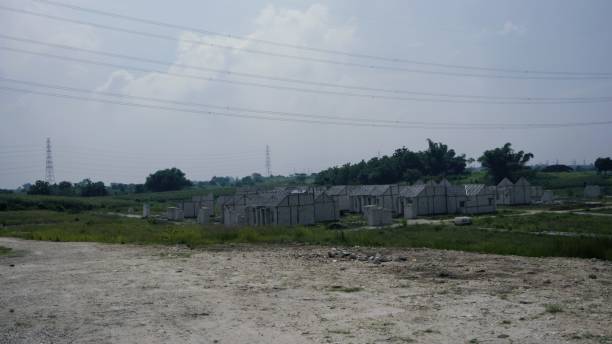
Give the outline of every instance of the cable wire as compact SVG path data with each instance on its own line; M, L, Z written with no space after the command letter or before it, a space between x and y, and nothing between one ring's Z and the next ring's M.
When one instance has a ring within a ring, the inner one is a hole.
M69 45L48 43L36 40L6 35L0 33L0 38L8 40L72 51L78 51L98 55L155 64L167 67L169 66L217 73L229 76L239 76L260 79L317 86L331 87L351 90L366 91L396 94L408 94L422 96L477 99L508 100L512 100L528 102L545 101L572 101L576 100L595 101L612 101L612 97L540 97L522 96L518 97L502 96L489 96L479 95L421 92L396 89L390 89L361 86L345 85L326 82L321 82L290 78L278 77L219 69L163 61L127 55L89 49L74 47Z
M395 57L387 57L368 54L354 53L330 49L317 48L308 46L278 42L250 37L217 32L209 30L164 22L132 16L111 12L98 10L51 0L31 0L36 2L43 3L47 5L71 9L77 11L85 12L115 18L157 26L199 33L209 35L244 41L248 41L275 46L335 55L395 63L402 63L469 70L490 71L509 73L532 74L551 74L584 76L589 75L612 75L612 72L576 72L539 70L499 68L465 65L447 64L423 61L419 61Z
M372 70L389 71L446 76L498 79L537 80L591 80L612 79L612 73L596 73L590 74L546 76L502 75L478 74L470 73L429 70L423 70L392 66L375 65L309 57L297 55L278 53L241 47L241 48L196 40L186 39L140 31L115 27L112 26L58 16L45 14L27 10L11 8L6 6L0 5L0 10L8 11L76 24L94 27L107 30L160 39L174 42L178 41L186 43L227 50L238 51L255 54L327 64L350 67L363 68Z
M399 124L416 125L441 126L446 126L451 125L457 127L467 126L468 127L473 127L477 126L482 128L502 126L506 128L512 127L539 126L547 126L552 124L550 123L543 124L539 123L521 124L497 123L480 123L450 122L441 123L437 122L412 121L398 120L389 120L374 118L368 118L349 116L337 116L275 111L251 109L238 107L222 106L191 102L185 102L163 99L158 97L154 98L150 97L136 96L126 95L118 93L99 91L92 91L80 88L69 87L57 85L46 84L9 78L0 77L0 82L6 82L57 90L89 94L93 94L121 98L142 100L150 102L158 102L167 104L194 107L213 108L223 110L273 115L279 116L300 117L322 119L375 123Z
M223 79L218 78L178 73L154 69L143 68L111 63L45 53L22 49L0 46L0 50L31 55L94 65L135 71L145 73L156 73L173 77L246 86L289 91L317 94L365 98L375 100L407 101L437 103L478 104L518 105L537 104L569 104L590 103L611 102L612 98L582 99L562 101L504 101L468 100L437 98L420 98L365 94L304 88L297 87L273 85L254 82Z
M155 110L159 110L216 116L256 119L275 121L332 125L370 127L392 128L431 129L517 129L518 127L509 128L504 126L483 128L481 127L455 127L451 126L445 127L439 127L417 126L393 125L370 123L357 123L330 121L311 120L305 119L285 118L258 116L233 113L210 111L205 111L146 104L121 101L116 101L54 93L0 86L0 90L29 94L33 94L65 99L96 102L101 103L119 105L128 107L143 108ZM601 125L607 125L612 124L612 121L600 121L596 122L582 122L542 125L525 124L525 127L520 127L520 129L575 127Z

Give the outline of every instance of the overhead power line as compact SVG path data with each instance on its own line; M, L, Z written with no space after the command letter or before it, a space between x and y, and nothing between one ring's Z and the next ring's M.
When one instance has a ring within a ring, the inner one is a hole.
M0 50L56 59L64 61L69 61L94 65L135 71L145 73L156 73L173 77L246 86L261 88L300 92L305 93L341 96L364 98L374 100L412 101L416 102L471 104L495 104L516 105L539 104L564 104L612 102L612 97L584 98L561 100L515 101L517 100L484 100L435 98L427 98L381 95L345 92L277 85L246 81L222 79L213 77L179 73L155 69L150 69L106 62L95 61L86 59L64 56L4 46L0 46Z
M32 0L52 6L60 7L82 12L92 13L98 15L147 24L162 27L186 31L197 32L197 33L237 40L255 42L273 46L289 48L320 53L364 59L377 60L392 63L400 63L469 70L487 71L491 71L507 73L530 74L549 74L583 76L589 75L593 76L598 75L612 75L612 72L579 72L555 71L524 69L500 68L468 65L448 64L414 60L396 57L390 57L335 50L273 41L244 36L218 32L210 30L169 23L140 17L130 16L113 12L99 10L51 0Z
M612 73L603 72L597 73L582 73L573 75L512 75L457 72L447 71L418 69L393 66L376 65L319 58L273 52L248 48L230 46L198 40L187 39L141 31L116 27L97 23L41 13L27 10L13 8L0 5L0 10L8 11L40 17L53 20L94 27L102 29L164 40L174 42L178 41L190 44L198 45L227 50L238 51L255 54L312 62L382 71L390 71L433 75L476 78L499 79L536 80L583 80L612 79Z
M361 91L377 92L395 94L407 94L421 96L434 97L499 100L530 102L545 101L576 101L580 100L597 102L598 101L612 101L612 97L542 97L520 96L493 96L462 94L441 93L412 91L397 89L390 89L362 86L347 85L324 82L311 81L299 79L270 76L258 74L211 68L157 60L90 49L80 48L62 44L58 44L48 43L36 40L6 35L0 33L0 38L8 40L72 51L79 51L91 54L142 62L159 65L166 67L171 66L181 68L197 70L222 74L228 76L237 76L260 79L317 86L329 87ZM369 97L374 95L363 95Z
M226 112L206 111L165 106L103 99L70 95L48 92L44 92L20 88L0 86L0 90L29 94L39 95L57 98L101 103L119 105L128 107L139 108L204 115L241 118L287 122L318 124L331 125L392 128L401 128L442 129L522 129L574 127L601 125L611 125L612 121L583 122L565 123L560 123L541 125L527 124L523 127L457 127L449 126L445 127L433 126L414 126L368 123L362 123L331 121L325 121L313 119L282 118L276 117L270 117Z
M118 93L102 91L94 91L78 88L8 78L0 77L0 82L7 82L47 89L74 92L83 94L113 97L121 99L135 99L141 101L162 103L165 104L201 108L209 108L227 111L245 112L268 115L294 117L310 119L355 122L396 125L407 125L448 126L473 128L477 126L481 128L496 127L512 128L537 127L547 127L553 125L563 125L565 124L543 123L515 124L507 123L481 123L447 122L443 123L437 122L414 121L398 120L388 120L377 118L370 118L351 116L343 116L323 115L306 113L274 111L248 108L224 106L193 102L187 102L158 98L126 95Z

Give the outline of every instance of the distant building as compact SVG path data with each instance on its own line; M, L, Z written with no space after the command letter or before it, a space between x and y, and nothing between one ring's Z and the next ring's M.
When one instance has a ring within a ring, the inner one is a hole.
M464 188L465 196L465 200L459 200L458 212L464 214L473 214L492 213L497 210L496 197L496 188L491 186L487 186L483 184L467 184L462 186Z
M504 178L496 187L496 200L498 205L525 205L537 202L541 199L543 191L541 187L533 187L526 179L521 177L516 183L512 183L508 178Z
M320 192L317 194L315 194L314 203L314 210L315 222L319 223L324 222L337 221L340 217L340 210L335 200L325 192Z
M339 211L347 211L351 210L349 192L350 194L350 186L344 185L340 185L336 186L332 186L324 192L328 195L333 198Z
M400 212L399 199L400 198L398 185L362 185L360 186L356 186L349 191L350 211L357 213L363 213L363 207L369 205L375 205L390 210L394 215Z
M457 212L458 205L460 200L465 200L465 194L457 187L450 184L446 179L438 184L432 181L427 183L400 187L400 212L406 218L415 218L418 216L428 216L440 214L451 214Z
M584 189L584 197L587 198L597 198L601 197L602 194L601 187L597 185L586 185Z

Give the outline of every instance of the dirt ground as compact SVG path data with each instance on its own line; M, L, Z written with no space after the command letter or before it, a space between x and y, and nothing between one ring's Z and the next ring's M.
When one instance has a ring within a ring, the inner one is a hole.
M544 259L489 255L422 249L382 250L382 254L403 255L407 260L380 264L360 261L327 258L328 247L281 247L243 246L193 250L175 247L149 247L87 243L53 243L0 238L0 245L18 250L16 257L0 257L0 343L612 343L612 263L594 260L550 258Z

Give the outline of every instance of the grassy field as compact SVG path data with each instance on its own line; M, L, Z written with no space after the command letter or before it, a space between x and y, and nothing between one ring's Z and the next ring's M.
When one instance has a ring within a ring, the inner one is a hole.
M582 215L567 213L558 214L552 213L540 213L535 215L478 217L474 218L474 225L482 227L487 227L501 229L518 232L563 232L584 233L604 235L612 235L612 217Z
M0 211L43 210L78 212L96 210L102 210L118 212L126 212L129 208L133 208L136 212L140 211L143 203L149 203L153 212L161 212L178 201L185 200L190 200L192 196L203 195L211 192L216 196L231 193L233 189L225 188L213 188L205 189L192 188L183 190L167 192L134 194L98 197L54 196L15 194L0 194Z
M600 214L612 214L612 208L608 208L604 209L587 209L584 211L589 212Z
M546 189L553 189L553 190L573 188L583 188L585 183L588 184L599 185L605 187L612 187L612 178L599 175L594 171L586 171L584 172L558 173L545 173L539 172L533 177L529 179L533 184L542 186Z
M180 225L92 213L83 213L78 215L62 214L58 215L51 212L25 212L21 215L7 212L0 212L0 221L10 222L11 225L0 228L0 236L14 237L33 240L61 241L85 241L124 244L163 244L167 245L182 244L192 247L200 247L217 244L299 244L378 247L419 247L529 256L553 256L612 259L612 239L602 239L583 237L557 237L531 234L526 232L494 232L467 227L422 225L378 230L341 231L327 229L323 226L301 227L238 228L230 229L219 226L204 227L186 224ZM28 217L38 216L38 220L33 220Z
M12 249L6 247L0 246L0 256L2 256L9 255L12 251Z

